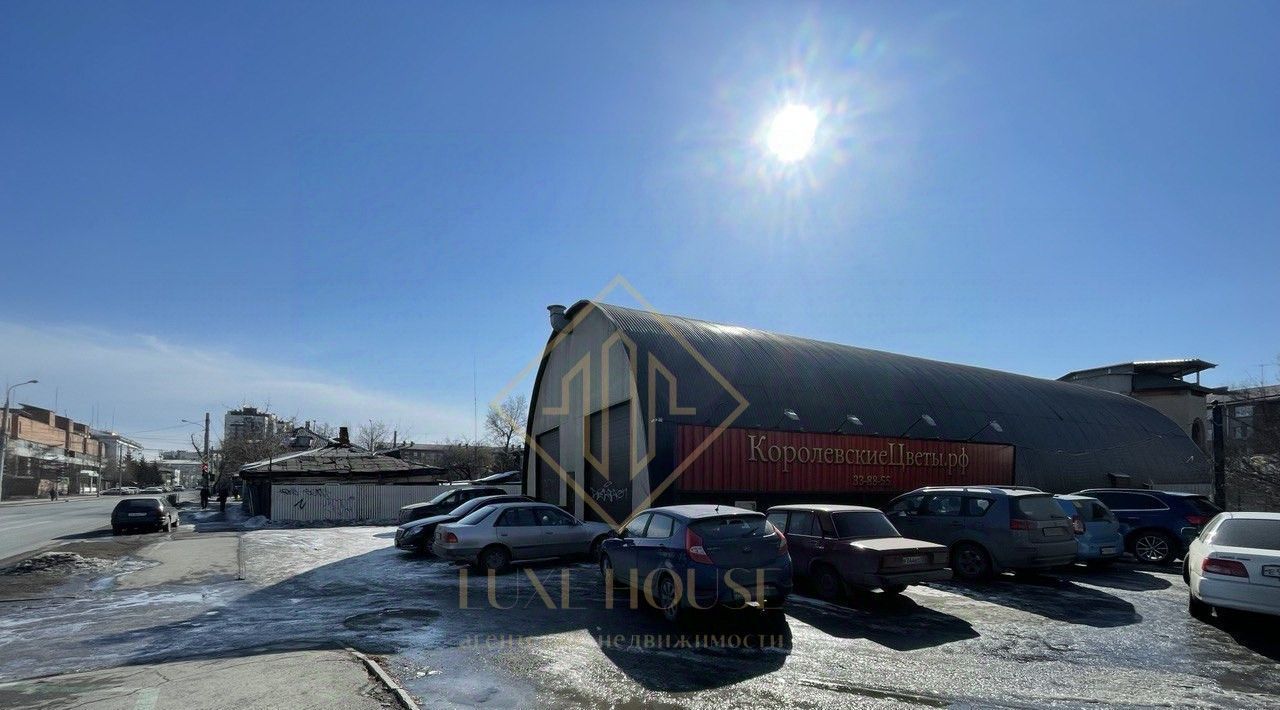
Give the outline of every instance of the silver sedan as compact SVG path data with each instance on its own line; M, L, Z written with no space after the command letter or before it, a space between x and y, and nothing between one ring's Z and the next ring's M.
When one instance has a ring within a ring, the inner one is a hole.
M593 559L598 556L600 542L613 534L612 528L602 523L581 521L556 506L544 503L518 502L490 505L475 511L457 522L437 526L432 551L442 559L468 562L483 570L501 570L512 562L586 555Z

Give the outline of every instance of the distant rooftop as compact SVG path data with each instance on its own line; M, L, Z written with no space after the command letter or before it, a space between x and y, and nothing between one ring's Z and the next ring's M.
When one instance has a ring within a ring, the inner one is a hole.
M1108 374L1154 374L1177 378L1214 368L1218 365L1197 358L1182 358L1176 359L1135 361L1084 369L1070 372L1057 379L1061 381L1070 381L1085 376Z

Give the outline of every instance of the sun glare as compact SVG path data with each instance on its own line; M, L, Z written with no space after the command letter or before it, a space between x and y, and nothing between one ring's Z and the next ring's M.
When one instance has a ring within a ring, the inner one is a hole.
M773 118L768 131L766 141L768 149L780 162L791 163L803 160L810 152L814 143L816 131L819 121L816 112L808 106L801 104L791 104L781 109Z

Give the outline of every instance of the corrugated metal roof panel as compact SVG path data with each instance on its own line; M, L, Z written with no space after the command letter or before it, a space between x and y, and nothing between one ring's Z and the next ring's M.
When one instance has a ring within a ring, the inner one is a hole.
M984 428L975 440L1015 444L1019 482L1041 482L1038 477L1051 476L1059 490L1096 484L1099 473L1126 473L1135 481L1178 482L1208 479L1208 460L1174 422L1147 405L1122 395L1069 383L867 349L582 300L568 312L571 319L582 307L595 306L635 343L640 356L651 354L677 374L680 404L696 406L696 414L682 417L662 412L648 413L678 423L717 426L739 403L689 353L685 342L715 367L749 403L734 427L901 436L909 429L912 438L970 439L992 419L1002 424L1003 434ZM921 422L922 413L934 418L936 428ZM785 417L785 408L799 414L798 422ZM864 426L848 424L847 415L857 416Z

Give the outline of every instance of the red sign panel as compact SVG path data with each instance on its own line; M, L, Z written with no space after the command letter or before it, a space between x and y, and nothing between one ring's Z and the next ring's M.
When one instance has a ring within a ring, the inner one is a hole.
M675 466L685 466L675 485L682 490L722 490L775 492L848 492L897 493L928 485L1009 485L1013 483L1014 446L977 443L728 428L717 438L712 427L682 425L678 427Z

